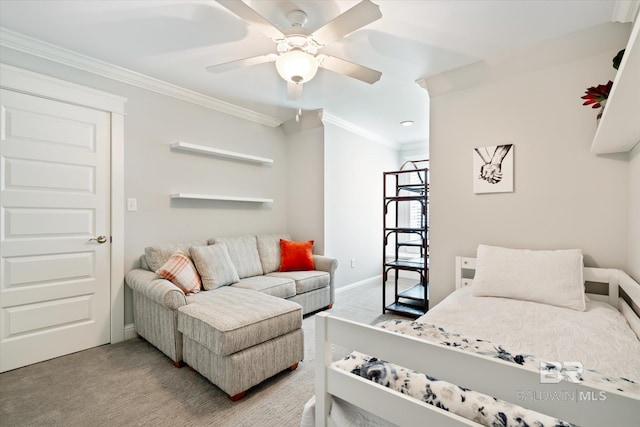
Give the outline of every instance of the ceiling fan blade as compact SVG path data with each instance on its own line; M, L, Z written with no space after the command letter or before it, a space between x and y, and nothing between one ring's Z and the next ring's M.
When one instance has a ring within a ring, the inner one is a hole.
M206 70L213 73L225 72L234 69L256 65L267 62L272 62L277 58L277 54L269 54L247 58L209 66L206 67Z
M382 17L379 6L373 3L369 0L364 0L335 18L312 34L313 39L322 45L326 45L360 28L373 22Z
M377 82L383 73L339 58L323 55L319 55L320 60L318 65L322 68L330 70L362 81L371 84Z
M301 99L302 93L302 83L287 82L287 99L297 101Z
M216 0L219 4L242 19L248 22L272 39L280 39L284 38L284 34L276 27L259 14L252 8L242 1L238 0Z

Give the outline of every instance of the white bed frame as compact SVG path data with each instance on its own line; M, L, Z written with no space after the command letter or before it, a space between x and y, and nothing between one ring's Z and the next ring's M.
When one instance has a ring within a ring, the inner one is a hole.
M632 396L606 390L606 400L597 400L601 389L563 381L557 384L541 384L539 374L508 362L430 343L419 339L390 332L383 329L338 318L324 312L316 315L316 397L315 420L316 427L333 425L329 417L332 396L336 396L397 425L404 426L426 425L439 427L456 426L478 426L479 424L332 366L331 353L332 344L371 355L396 364L501 399L582 426L636 426L640 417L640 396ZM605 301L619 309L636 333L640 336L640 317L620 296L619 289L623 290L636 307L640 307L640 285L622 271L616 269L584 268L584 281L608 284L608 295L588 295L591 299ZM456 288L470 285L472 280L467 278L475 269L475 258L456 257ZM536 396L572 392L582 398L573 400L519 399L523 392Z

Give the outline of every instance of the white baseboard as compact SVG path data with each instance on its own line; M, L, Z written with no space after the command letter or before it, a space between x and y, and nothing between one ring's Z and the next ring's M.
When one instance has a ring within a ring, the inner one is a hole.
M135 331L135 328L133 323L124 326L124 340L127 340L132 339L137 337L137 335Z
M382 275L378 275L354 283L336 288L336 293L338 293L362 286L367 285L371 286L382 282ZM399 278L401 279L405 279L420 280L419 276L415 273L410 272L406 271L400 271ZM394 278L394 274L391 270L388 275L388 280Z
M382 275L378 275L373 277L356 282L351 284L336 288L335 292L338 293L354 288L359 287L365 285L372 285L382 280Z

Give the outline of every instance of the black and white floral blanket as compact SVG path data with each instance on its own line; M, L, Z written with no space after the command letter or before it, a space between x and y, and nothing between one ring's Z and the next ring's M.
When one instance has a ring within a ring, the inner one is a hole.
M524 427L528 426L543 427L565 427L573 425L557 419L444 381L356 352L334 363L335 366L445 410L490 427L504 426ZM466 337L460 334L452 333L433 325L401 320L391 320L378 324L381 328L483 355L514 363L536 372L542 368L553 372L557 365L537 358L533 355L517 354L489 341ZM640 394L640 383L629 379L608 376L586 369L577 376L577 381L596 386L605 390L616 390ZM576 372L570 373L576 378Z

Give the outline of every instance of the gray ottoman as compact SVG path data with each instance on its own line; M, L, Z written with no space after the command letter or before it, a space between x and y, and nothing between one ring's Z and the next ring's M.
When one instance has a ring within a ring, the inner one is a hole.
M231 400L236 400L244 396L246 390L268 378L286 369L295 369L304 356L304 347L302 327L302 307L296 303L250 290L226 287L222 287L210 292L211 297L179 308L177 329L183 334L183 361L227 393Z

